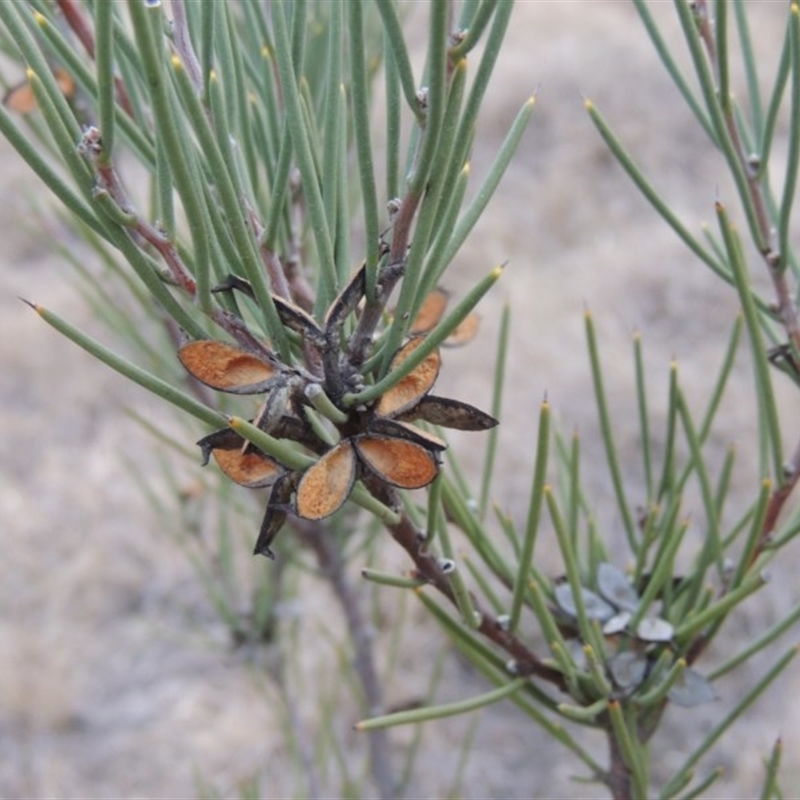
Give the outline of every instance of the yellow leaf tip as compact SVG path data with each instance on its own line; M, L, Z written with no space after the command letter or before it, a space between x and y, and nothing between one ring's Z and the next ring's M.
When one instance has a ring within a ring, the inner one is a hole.
M37 24L41 26L44 26L48 24L45 16L38 11L34 11L34 19Z

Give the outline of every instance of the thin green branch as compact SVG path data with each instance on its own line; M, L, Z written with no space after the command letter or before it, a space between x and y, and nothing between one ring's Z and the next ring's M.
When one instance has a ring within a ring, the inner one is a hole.
M595 397L608 466L612 481L619 511L622 519L629 545L634 552L636 548L636 537L634 521L626 498L619 459L617 453L613 435L613 431L603 379L602 367L600 362L593 320L590 313L587 309L584 314L587 339Z
M518 629L524 597L527 593L533 556L540 520L547 474L547 468L550 434L549 426L550 416L549 406L546 401L541 404L537 437L537 445L532 487L527 518L525 535L518 561L519 566L515 581L511 607L509 629L513 632Z

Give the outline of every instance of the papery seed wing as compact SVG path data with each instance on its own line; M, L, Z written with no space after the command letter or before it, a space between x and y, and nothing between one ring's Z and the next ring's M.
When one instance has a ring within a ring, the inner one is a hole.
M347 316L355 310L366 293L366 262L364 262L354 274L330 306L325 319L325 331L328 336L332 335L340 328Z
M414 370L381 396L375 409L377 414L384 417L397 416L414 407L430 390L438 377L441 361L438 348L429 353L426 357ZM424 341L424 337L416 337L407 342L395 355L390 366L390 371L394 370L404 362Z
M784 343L771 348L767 352L767 357L770 363L778 369L785 373L796 383L800 383L800 365L794 355L790 346Z
M272 298L279 316L284 326L319 345L324 342L324 335L318 324L308 313L298 306L274 295Z
M206 466L214 450L219 448L229 450L238 449L242 449L246 441L243 437L231 428L226 427L207 435L196 443L201 448L202 456L202 465Z
M447 443L438 437L409 424L392 419L375 416L370 422L369 429L371 434L379 434L409 441L435 452L441 452L447 449Z
M261 430L271 433L282 418L289 405L291 392L287 382L282 380L276 382L267 394L263 404L253 423Z
M287 512L283 510L273 508L268 505L265 512L260 528L259 534L253 551L253 555L263 555L271 560L275 560L275 555L270 546L285 522L287 516Z
M341 507L347 499L352 489L356 475L356 456L349 440L343 440L305 471L297 489L296 504L297 514L306 519L317 520L331 515Z
M271 296L282 324L288 328L319 343L323 342L323 334L318 324L305 310L285 299L276 295ZM210 289L214 293L227 292L235 290L239 291L251 298L256 298L251 282L234 274L229 274L223 281Z
M443 315L449 300L449 293L441 287L437 287L425 297L416 316L412 321L409 327L409 335L412 336L428 333L439 322Z
M407 412L395 415L395 419L406 421L421 419L432 424L454 429L469 431L481 431L491 429L499 423L494 417L468 404L452 399L428 395L423 398Z
M238 394L254 394L266 391L269 387L271 381L281 373L277 368L263 359L234 346L212 340L192 341L180 348L178 355L185 368L196 378L213 389Z
M288 505L295 484L292 473L287 473L277 480L272 490L254 549L253 554L257 555L261 554L273 560L275 555L269 547L285 523Z
M230 292L236 290L253 299L255 298L255 293L250 282L241 277L231 273L220 283L212 287L210 291L213 293Z
M355 439L355 446L359 456L368 468L383 481L400 488L413 489L424 487L433 481L438 471L438 463L434 454L426 448L412 442L391 437L364 435Z

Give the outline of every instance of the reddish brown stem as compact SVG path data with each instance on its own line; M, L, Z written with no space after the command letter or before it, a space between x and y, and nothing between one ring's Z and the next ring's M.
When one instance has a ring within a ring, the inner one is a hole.
M83 13L74 0L57 0L59 8L68 24L82 44L90 58L94 61L95 53L94 35ZM120 77L114 77L115 90L118 102L127 115L133 119L133 110L125 87Z
M409 192L402 200L395 221L387 266L381 271L377 282L375 297L370 303L369 297L351 341L350 356L351 363L357 367L363 363L372 342L372 336L379 322L392 291L404 272L406 254L408 247L414 218L421 199L421 194Z
M245 197L243 200L249 217L255 240L260 243L259 249L270 283L270 288L273 294L289 301L293 300L285 270L280 260L275 252L263 242L264 227L255 210Z
M197 94L201 94L203 87L203 78L199 60L194 49L189 32L184 0L172 0L171 4L173 15L173 28L175 47L185 67L188 76Z
M762 528L761 538L752 558L751 564L755 559L771 541L780 513L800 478L800 444L799 442L786 466L784 483L774 492L770 498Z
M65 19L83 46L90 58L94 59L95 55L94 36L82 11L74 0L57 0L60 9Z
M493 614L485 610L479 600L473 596L472 603L480 622L477 631L507 653L513 661L515 674L535 676L549 682L562 691L567 691L563 673L548 666L519 638L505 629ZM436 557L423 546L423 537L406 514L402 512L399 523L387 526L393 537L412 559L419 575L432 585L455 606L456 600L449 581ZM375 483L369 486L371 492L387 505L396 506L395 498L391 490L383 484Z
M181 258L173 242L160 231L144 220L136 213L132 203L113 165L103 161L100 157L101 151L95 148L101 147L99 136L94 135L97 129L89 129L84 136L85 143L91 138L97 142L94 149L90 146L84 147L92 159L97 172L98 188L105 189L121 210L133 217L130 232L148 243L159 252L168 268L170 276L176 285L182 288L192 298L196 293L196 282Z
M613 800L632 800L632 788L631 773L623 758L622 752L609 720L606 720L609 751L610 769L606 776L606 783L611 793Z
M374 660L372 645L374 638L369 621L365 618L358 595L347 576L341 553L323 524L297 519L293 524L304 544L315 553L321 572L330 583L344 612L354 650L354 667L363 691L365 709L369 716L376 716L384 713L381 685ZM391 752L386 731L378 730L369 732L370 768L381 798L388 800L396 796L396 787L390 763Z
M785 260L787 255L775 251L771 244L772 234L767 205L760 179L760 172L754 169L744 148L730 98L721 96L720 103L726 129L734 148L739 165L746 177L749 199L755 212L758 239L755 243L765 262L776 293L778 311L794 349L800 352L800 326L796 309L786 280ZM719 75L720 69L712 30L706 0L697 0L695 7L695 17L698 21L699 34L716 75Z
M749 199L755 212L758 239L755 243L765 262L775 292L777 313L786 331L790 346L794 354L800 353L800 318L787 280L786 253L777 252L771 243L773 238L766 202L758 171L754 170L745 151L731 103L727 97L722 97L721 104L726 129L734 147L738 162L746 177ZM770 498L759 542L752 555L751 565L770 541L780 513L800 476L800 441L783 476L776 476L779 485ZM717 75L720 71L706 0L697 0L695 7L695 16L698 21L699 35L705 46L710 61Z

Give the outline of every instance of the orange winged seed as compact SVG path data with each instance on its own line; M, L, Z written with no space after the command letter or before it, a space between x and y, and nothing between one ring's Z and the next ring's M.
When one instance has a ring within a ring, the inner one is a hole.
M471 312L462 321L442 343L445 347L458 347L466 344L472 341L476 336L479 330L480 318L475 312Z
M75 82L71 75L66 71L60 68L53 71L57 84L65 96L69 99L71 99L75 93L76 87Z
M2 102L4 107L13 112L20 114L27 114L33 112L37 107L36 99L32 88L26 80L9 89L4 96Z
M343 440L321 458L305 472L298 486L296 500L297 514L306 519L317 520L331 515L343 505L349 495L355 481L356 459L352 445L349 440Z
M428 332L439 322L443 315L449 300L449 293L444 289L437 287L425 297L416 316L411 323L409 330L409 335L423 334Z
M391 437L383 437L366 435L357 439L355 443L359 455L366 465L383 481L402 488L411 489L420 488L427 485L433 481L438 471L438 466L435 456L427 449L412 442Z
M282 467L276 462L260 453L252 451L244 453L239 449L234 450L217 448L212 453L218 465L225 475L235 482L248 488L258 488L270 485L283 471Z
M277 375L277 370L265 361L236 347L212 340L200 340L188 343L179 350L178 355L185 368L196 378L213 389L242 394L257 393L265 390L265 384Z
M23 81L8 89L2 101L3 106L10 111L20 114L27 114L33 112L37 107L37 102L32 88L28 79ZM71 99L75 93L75 83L71 76L64 69L55 69L54 74L58 87L67 98Z
M414 370L381 396L376 408L376 413L380 416L390 416L402 413L410 409L424 397L433 386L438 376L441 361L438 348L432 351ZM412 339L401 348L391 362L390 371L398 367L412 353L423 343L425 337L417 337Z

